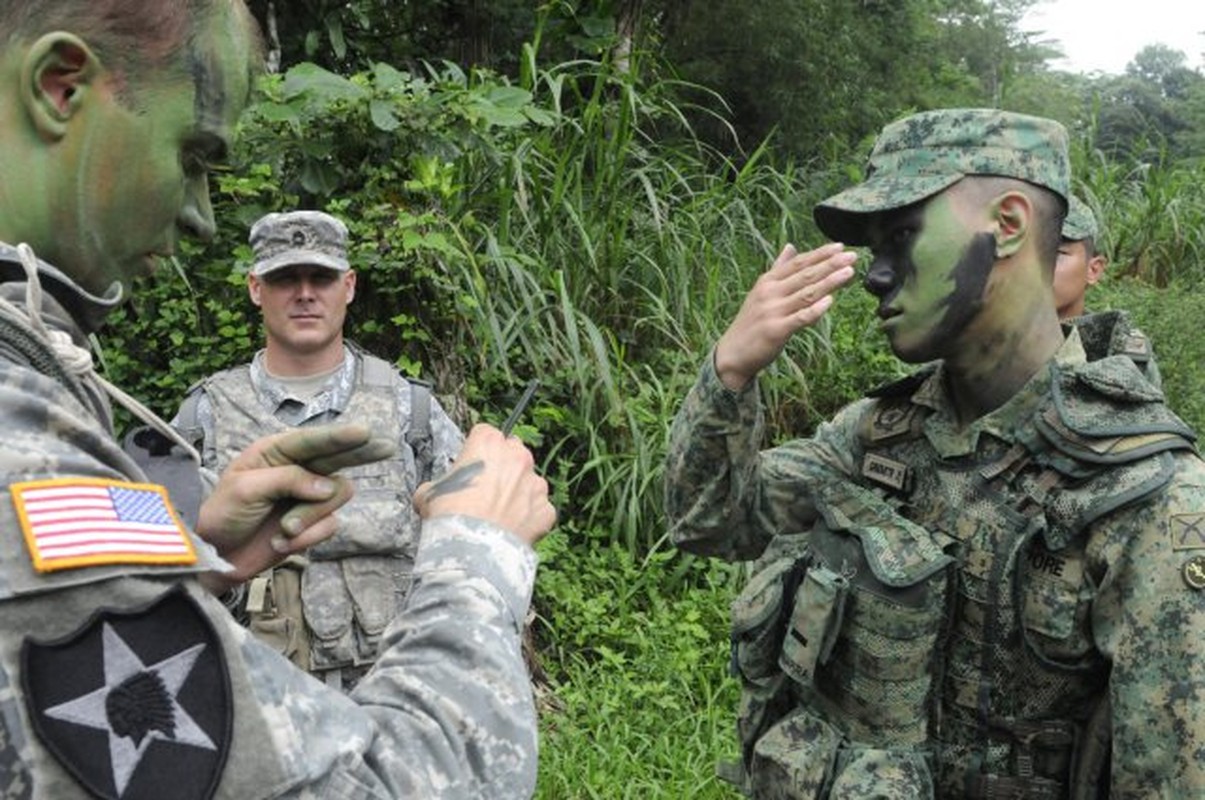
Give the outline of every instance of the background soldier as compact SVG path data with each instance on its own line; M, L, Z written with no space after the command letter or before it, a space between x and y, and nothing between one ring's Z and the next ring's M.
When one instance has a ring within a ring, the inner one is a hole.
M357 488L352 501L338 511L339 528L333 537L248 582L246 590L229 599L237 616L245 614L252 631L302 667L339 689L350 690L375 660L381 635L409 590L420 523L409 499L420 483L445 472L460 448L464 437L423 383L405 380L392 365L344 340L343 327L348 306L354 299L357 275L348 262L346 226L337 218L316 210L266 214L251 227L250 238L255 260L247 276L249 298L262 312L266 346L248 363L214 374L193 387L172 423L201 451L203 466L221 472L246 444L265 434L335 421L360 423L377 432L393 432L398 451L390 459L343 472Z
M1205 792L1205 660L1198 631L1205 621L1205 539L1195 533L1205 518L1205 466L1192 450L1193 436L1126 356L1087 354L1075 328L1062 329L1055 310L1052 277L1070 182L1065 131L1052 121L991 110L965 109L921 113L885 127L875 145L866 181L817 205L815 221L835 241L871 247L865 286L879 298L881 326L897 356L928 367L847 407L812 437L759 452L762 418L755 378L797 330L818 321L853 274L854 255L835 243L800 255L790 245L758 280L712 353L673 424L667 467L667 509L676 543L691 552L758 561L758 572L733 607L734 660L744 686L739 722L744 786L757 797L995 797L1198 796Z
M1060 321L1085 314L1086 293L1089 287L1099 282L1107 265L1107 257L1097 248L1098 226L1095 215L1089 206L1077 197L1070 196L1069 208L1062 230L1062 238L1056 262L1053 285L1056 305Z

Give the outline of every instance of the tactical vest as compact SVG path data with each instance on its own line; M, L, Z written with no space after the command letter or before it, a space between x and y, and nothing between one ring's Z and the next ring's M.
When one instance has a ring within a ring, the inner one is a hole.
M340 471L355 484L355 496L337 513L339 531L329 539L309 549L306 559L294 556L276 568L258 576L247 584L246 612L251 629L296 663L331 684L349 689L376 659L380 636L408 593L421 524L410 500L418 483L414 448L404 448L390 459ZM212 375L202 383L213 409L216 468L220 472L250 443L265 435L290 429L263 407L250 380L248 364ZM387 362L361 352L355 388L342 419L368 422L378 431L400 431L403 425L397 409L398 381L404 380Z
M742 741L741 783L753 797L1087 798L1107 795L1107 709L1103 705L1110 669L1092 641L1089 615L1097 583L1085 556L1088 528L1105 514L1160 492L1174 476L1173 450L1192 448L1193 433L1163 405L1161 395L1123 355L1069 368L1052 366L1052 385L1030 424L1020 426L1012 446L985 435L975 454L942 460L921 433L930 409L910 401L925 374L888 388L864 404L853 455L861 473L852 480L817 469L809 484L821 516L811 531L776 537L758 563L758 572L733 604L733 665L743 687L738 725Z

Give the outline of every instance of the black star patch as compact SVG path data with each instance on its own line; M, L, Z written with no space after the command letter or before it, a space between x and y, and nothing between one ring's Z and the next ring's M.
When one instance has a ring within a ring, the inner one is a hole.
M27 636L23 644L21 677L30 715L39 738L80 783L97 796L114 800L146 800L170 797L176 800L206 800L214 795L227 756L232 722L230 681L220 643L208 619L182 588L178 587L143 609L131 611L104 609L93 615L79 630L59 640L41 642Z

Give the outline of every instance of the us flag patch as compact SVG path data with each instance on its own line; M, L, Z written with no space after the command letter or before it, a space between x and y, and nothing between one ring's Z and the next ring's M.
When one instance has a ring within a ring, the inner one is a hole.
M193 544L171 505L164 486L87 478L62 478L11 484L10 490L26 543L36 571L47 572L91 566L122 564L193 564L198 560Z

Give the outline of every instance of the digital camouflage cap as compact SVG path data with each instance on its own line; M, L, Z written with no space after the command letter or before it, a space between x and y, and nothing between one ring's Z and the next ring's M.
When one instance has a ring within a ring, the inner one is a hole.
M942 191L968 175L991 175L1020 179L1052 190L1065 199L1069 196L1070 172L1067 131L1054 120L991 109L947 109L919 113L885 126L873 147L865 181L819 203L814 210L814 218L821 231L833 240L855 245L867 244L867 215L905 207Z
M1098 226L1096 218L1091 208L1077 197L1071 196L1069 200L1069 209L1063 226L1061 235L1063 239L1074 242L1090 238L1095 238L1098 234Z
M324 212L304 210L282 213L273 212L262 217L253 224L248 238L255 254L251 272L258 277L286 267L296 265L312 265L342 272L350 268L346 247L348 229L342 221Z

